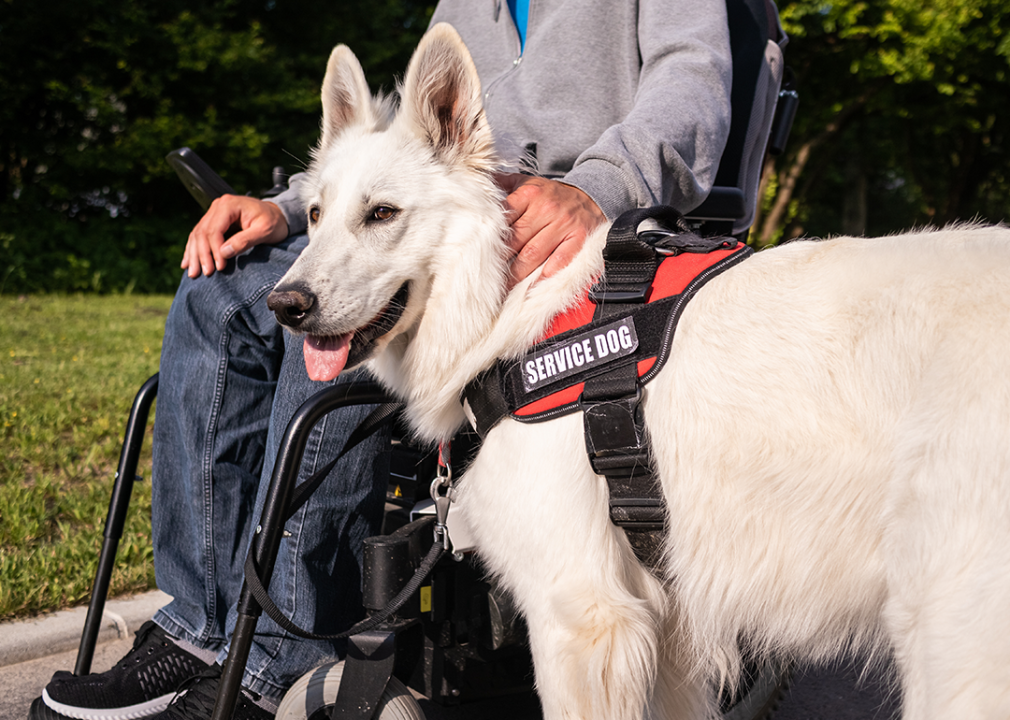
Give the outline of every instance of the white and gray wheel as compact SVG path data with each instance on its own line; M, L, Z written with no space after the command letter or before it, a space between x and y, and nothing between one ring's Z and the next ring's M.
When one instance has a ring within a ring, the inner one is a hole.
M343 661L320 666L301 677L287 692L280 703L275 720L307 720L318 710L335 702L342 675ZM381 697L379 706L374 716L374 720L425 720L424 714L416 700L405 685L393 676L389 682Z

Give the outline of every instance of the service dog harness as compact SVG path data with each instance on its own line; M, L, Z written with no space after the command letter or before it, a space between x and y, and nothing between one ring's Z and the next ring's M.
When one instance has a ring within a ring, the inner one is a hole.
M518 359L502 360L473 380L464 391L464 408L482 439L506 415L520 422L540 422L581 410L583 414L586 448L594 472L605 477L610 488L610 520L624 529L641 560L648 562L655 558L660 545L665 515L660 491L655 480L641 407L642 387L657 375L670 355L675 328L686 304L707 281L748 257L753 250L734 239L699 237L688 230L677 210L661 206L626 212L613 223L604 250L604 276L573 309L555 318L544 337ZM636 231L642 220L654 218L675 231Z

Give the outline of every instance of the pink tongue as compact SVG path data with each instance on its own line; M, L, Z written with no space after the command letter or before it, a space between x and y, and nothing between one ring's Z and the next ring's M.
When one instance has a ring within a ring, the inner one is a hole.
M318 381L329 381L337 377L343 369L347 361L349 352L352 332L338 337L321 337L309 335L304 338L303 351L307 372L311 380Z

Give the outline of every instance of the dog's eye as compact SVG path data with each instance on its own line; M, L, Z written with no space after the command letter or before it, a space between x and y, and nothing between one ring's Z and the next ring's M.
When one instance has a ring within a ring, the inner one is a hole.
M378 206L373 209L369 219L370 222L383 222L389 220L397 213L397 209L387 206Z
M320 209L316 206L312 206L309 211L309 218L310 222L314 224L318 222L320 215Z

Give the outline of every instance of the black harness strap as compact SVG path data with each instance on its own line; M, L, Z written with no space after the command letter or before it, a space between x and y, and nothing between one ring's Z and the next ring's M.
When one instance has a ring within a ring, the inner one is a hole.
M510 407L502 390L502 377L501 362L495 364L472 380L464 390L465 407L469 409L473 426L479 436L483 439L492 428L503 418L509 415Z
M590 290L590 297L599 304L607 303L618 304L643 304L654 278L659 259L655 248L638 237L638 227L645 220L654 219L662 222L672 230L679 232L690 232L684 223L681 214L670 206L656 206L627 211L616 219L609 232L603 254L605 268L603 278Z
M609 490L611 522L624 529L639 559L650 565L657 559L658 539L665 528L665 508L655 476L641 404L642 388L636 364L628 364L586 381L580 402L583 412L586 449L593 471L606 478ZM655 248L639 238L638 227L646 219L658 219L672 229L684 231L681 215L671 207L660 206L627 212L617 219L612 227L603 252L605 267L601 281L590 292L590 298L597 303L593 322L632 313L642 305L654 280L659 261Z

